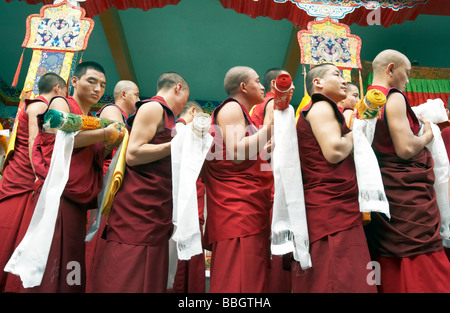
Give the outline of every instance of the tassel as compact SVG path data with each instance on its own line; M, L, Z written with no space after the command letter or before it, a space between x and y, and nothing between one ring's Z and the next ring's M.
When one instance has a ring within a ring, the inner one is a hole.
M26 48L24 48L19 61L18 67L15 74L11 87L12 88L16 88L17 85L20 72L23 60L23 56L25 49Z

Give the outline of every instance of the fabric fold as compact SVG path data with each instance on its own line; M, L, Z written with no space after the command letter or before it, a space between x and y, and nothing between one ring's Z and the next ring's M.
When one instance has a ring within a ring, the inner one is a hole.
M5 271L19 276L25 288L35 287L40 285L44 274L53 237L60 204L60 199L69 177L69 172L74 142L74 138L78 132L68 132L58 131L56 135L55 142L48 174L45 180L29 226L23 239L17 247L5 267Z
M170 289L173 284L174 271L176 271L176 264L177 260L188 260L193 256L203 253L198 211L197 189L196 184L198 178L206 156L213 142L213 137L207 132L212 122L209 114L204 113L195 115L194 121L181 128L171 142L172 184L173 206L172 218L174 227L174 231L169 243L171 253L169 253L169 279L168 286Z
M439 126L435 124L446 122L448 118L445 109L443 101L440 99L429 99L427 102L412 108L416 116L421 116L430 122L431 127L433 134L433 138L431 142L426 145L426 147L431 153L434 162L433 171L435 175L435 180L434 187L436 194L436 198L440 212L441 218L441 227L440 232L445 247L450 247L450 210L448 190L449 172L450 174L449 166L450 166L444 142L442 138ZM422 126L419 135L423 134L423 130Z
M295 113L293 108L290 104L285 110L274 110L274 131L273 140L275 147L273 151L272 162L272 169L274 177L274 197L271 232L271 253L277 255L281 255L293 252L294 259L299 262L302 268L306 269L312 266L309 250L309 239L304 196L302 177L295 124Z
M358 196L360 211L364 213L377 212L382 213L390 219L389 203L386 196L378 161L371 145L373 140L377 118L360 119L356 117L353 122L353 126L352 130L353 134L354 151L353 151L359 195Z
M98 196L98 208L94 210L91 210L88 223L89 227L86 236L85 241L90 242L98 231L100 227L103 216L107 216L109 213L115 196L122 184L125 171L126 161L125 155L128 143L129 135L128 131L126 131L123 139L112 159L104 176L102 188Z

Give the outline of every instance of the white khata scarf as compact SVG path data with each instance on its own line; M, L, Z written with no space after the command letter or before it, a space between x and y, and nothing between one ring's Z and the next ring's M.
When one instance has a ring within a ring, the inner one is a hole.
M173 218L174 231L169 243L169 273L168 288L172 288L176 269L177 260L188 260L193 256L203 253L199 221L197 193L196 183L200 172L207 154L212 144L213 140L212 136L208 133L211 123L211 118L209 114L205 113L201 113L196 115L193 121L179 130L171 142L172 183L173 205Z
M360 212L378 212L386 215L390 220L389 204L385 193L380 170L377 159L371 145L372 143L375 131L377 118L360 119L356 118L353 121L353 129L352 127L354 149L353 153L359 194L358 199L359 200Z
M448 120L443 101L440 99L428 100L427 102L412 108L416 116L421 116L430 122L431 128L434 136L431 142L426 145L433 158L434 164L433 170L435 175L435 180L434 187L441 217L441 226L440 233L443 239L444 246L450 247L450 211L448 190L449 172L449 162L445 145L443 141L438 123L445 122ZM423 131L422 127L418 135L421 135Z
M60 198L68 180L71 160L74 142L74 138L78 132L66 132L58 130L56 137L48 174L44 183L29 226L23 239L16 249L6 265L4 270L20 277L25 288L35 287L40 285L46 267L48 256L53 238L60 202Z
M271 252L275 255L281 255L292 252L295 260L299 262L303 270L312 267L311 258L309 252L309 239L306 216L300 160L298 149L297 134L295 126L295 115L293 107L290 104L289 107L283 110L274 110L274 132L273 141L274 145L272 160L272 164L274 179L274 197L272 223L271 244Z

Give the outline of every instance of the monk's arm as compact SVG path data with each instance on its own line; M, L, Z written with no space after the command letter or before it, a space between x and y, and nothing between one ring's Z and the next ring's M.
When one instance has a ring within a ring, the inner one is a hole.
M217 122L222 132L228 156L232 161L234 163L238 164L245 160L248 160L261 152L261 151L270 139L272 134L273 121L267 125L265 125L254 134L249 136L245 136L248 129L241 108L237 102L229 102L221 109L217 115Z
M34 166L32 160L32 155L33 145L37 135L39 131L37 120L37 115L45 112L47 108L46 104L40 101L36 101L28 105L26 109L26 112L28 116L29 120L28 124L29 132L28 145L30 162L34 172Z
M393 93L388 98L385 109L385 112L389 127L389 130L396 153L399 157L406 160L414 156L418 153L433 139L433 135L429 121L424 121L424 133L420 136L415 136L411 130L406 111L406 103L404 97L399 93Z
M129 166L133 166L150 163L158 160L170 155L171 149L170 142L159 144L151 144L149 143L155 135L163 119L164 111L162 107L159 103L150 101L141 106L133 121L133 125L128 144L126 155L126 161Z
M314 135L317 140L325 159L330 163L335 164L345 159L351 152L353 148L353 136L352 132L342 135L341 126L337 120L331 104L325 101L319 101L314 104L307 115L306 119L309 121Z
M87 130L80 131L75 137L74 142L74 148L79 148L87 146L101 142L105 142L106 152L105 150L105 155L112 151L113 148L120 143L123 138L124 134L124 130L120 131L116 128L116 124L110 124L105 128L101 129ZM68 113L70 112L67 102L62 98L55 98L51 103L49 108ZM55 129L50 129L47 131L56 134L57 130Z

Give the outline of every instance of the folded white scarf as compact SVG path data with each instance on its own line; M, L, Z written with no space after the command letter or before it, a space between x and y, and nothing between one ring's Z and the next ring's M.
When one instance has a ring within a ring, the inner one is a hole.
M100 227L102 219L102 209L104 205L107 200L106 196L110 187L110 184L113 177L116 166L119 156L119 151L123 148L127 147L123 147L124 141L122 141L116 152L111 160L107 171L104 176L103 181L102 188L97 198L98 208L90 210L90 213L88 222L89 228L86 235L85 241L90 242L98 231Z
M306 269L312 266L309 250L309 239L304 198L302 177L298 147L297 134L295 124L295 115L293 107L290 104L289 107L283 110L274 110L274 134L273 139L274 147L272 159L272 164L274 179L274 199L272 219L271 242L271 252L275 255L282 255L293 251L294 259L300 263L302 269Z
M417 116L421 116L430 122L431 128L434 136L431 142L426 145L433 158L434 164L433 170L435 175L435 179L434 188L436 192L436 197L440 212L441 218L441 226L440 233L443 239L443 242L446 247L450 247L450 211L448 190L449 172L450 174L449 163L445 145L443 141L438 123L446 122L448 118L445 109L443 101L440 99L429 100L425 103L412 108ZM421 135L424 129L420 129L419 135Z
M178 130L176 135L171 142L172 182L173 206L173 215L172 215L174 230L169 247L171 247L169 255L169 279L168 286L170 289L173 284L173 279L176 269L176 263L178 259L183 260L188 260L193 256L203 253L200 230L198 206L196 183L206 156L211 146L213 139L208 132L211 122L209 114L204 113L196 115L193 122Z
M60 203L60 199L68 179L71 160L74 142L74 138L78 132L68 132L58 131L56 135L55 142L48 174L44 183L29 226L23 239L16 249L5 267L5 271L20 276L24 287L28 288L40 285L46 267L48 256L53 238Z
M385 194L380 170L376 156L371 146L374 136L377 118L365 119L354 118L353 122L353 126L352 130L353 134L354 151L353 151L356 174L359 194L358 196L360 212L378 212L386 215L390 219L389 203Z

